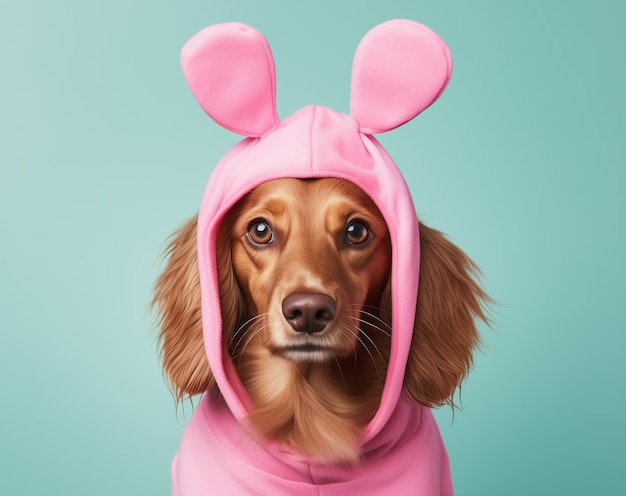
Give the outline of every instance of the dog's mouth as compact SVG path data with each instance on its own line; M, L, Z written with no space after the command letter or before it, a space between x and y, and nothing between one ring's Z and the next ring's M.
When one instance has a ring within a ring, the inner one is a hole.
M336 355L335 350L330 346L313 343L304 343L300 344L294 344L280 347L273 349L274 353L294 362L321 362L326 361Z

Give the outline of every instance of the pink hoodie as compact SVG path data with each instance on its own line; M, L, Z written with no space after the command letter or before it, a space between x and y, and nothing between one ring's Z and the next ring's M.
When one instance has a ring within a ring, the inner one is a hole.
M247 137L223 156L209 179L198 217L198 264L200 273L204 340L207 358L221 394L212 389L205 394L187 426L172 467L174 496L234 495L369 495L420 496L453 494L447 455L431 411L402 396L403 381L413 328L420 259L418 223L410 192L397 166L372 134L391 130L414 118L438 98L450 80L452 64L448 46L433 32L423 25L408 20L393 20L375 27L364 37L356 51L353 65L350 116L319 106L307 106L283 121L277 117L274 60L265 38L254 29L239 23L220 24L203 29L184 46L181 57L184 75L199 104L219 125ZM244 195L263 182L282 177L336 177L351 181L372 198L385 218L392 240L392 339L389 368L380 406L362 436L362 463L350 469L314 464L283 446L270 443L261 445L248 436L241 423L253 407L223 345L215 249L218 228L226 212Z

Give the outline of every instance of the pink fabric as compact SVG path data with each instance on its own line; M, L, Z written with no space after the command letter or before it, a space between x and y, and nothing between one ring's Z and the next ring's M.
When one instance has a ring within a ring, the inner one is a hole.
M208 27L201 31L184 46L181 55L181 63L184 75L194 95L204 110L222 126L236 133L251 136L258 137L277 124L279 120L276 113L275 74L274 61L267 41L259 32L241 23L228 23Z
M363 39L357 49L353 63L351 93L351 114L361 127L361 131L370 134L385 132L406 123L432 104L441 95L451 78L452 64L451 54L446 44L430 29L412 21L398 20L390 23L384 23L372 29Z
M215 393L211 391L204 396L184 432L180 448L172 467L175 496L240 495L278 496L283 495L339 496L352 495L390 496L449 496L453 494L450 478L448 458L432 413L427 409L401 399L388 423L377 438L363 445L363 464L353 468L326 467L312 464L295 454L276 446L261 446L253 441Z
M412 334L419 275L419 228L411 194L397 166L370 132L391 130L416 116L438 98L450 79L451 59L445 43L429 29L413 21L395 20L376 27L362 41L355 56L351 92L351 117L324 107L310 106L281 121L276 117L274 63L269 47L261 34L247 26L233 23L207 27L186 44L182 54L183 71L193 93L206 112L222 126L248 137L231 149L216 166L206 187L198 218L198 265L200 273L203 329L207 358L227 407L216 401L215 391L208 392L186 428L173 468L174 493L183 496L218 494L345 494L354 490L356 494L447 495L452 493L447 457L434 420L427 409L402 398L403 380ZM215 249L218 228L226 212L245 194L263 182L282 177L339 177L353 182L372 198L385 218L392 241L392 340L389 368L380 407L363 434L363 465L351 470L314 466L277 446L256 444L243 430L240 424L253 407L223 346Z

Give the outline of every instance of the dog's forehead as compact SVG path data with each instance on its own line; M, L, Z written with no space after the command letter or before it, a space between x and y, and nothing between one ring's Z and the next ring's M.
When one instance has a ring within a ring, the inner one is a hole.
M371 198L356 185L346 180L335 178L307 178L303 179L287 178L281 178L265 182L253 189L245 198L247 204L291 208L302 206L314 206L319 207L343 204L370 208L375 205Z

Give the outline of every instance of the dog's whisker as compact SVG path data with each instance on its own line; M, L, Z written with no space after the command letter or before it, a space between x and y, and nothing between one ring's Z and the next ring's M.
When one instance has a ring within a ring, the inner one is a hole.
M355 308L359 309L361 314L370 317L381 324L383 327L388 328L390 332L392 328L390 324L375 314L370 312L364 311L362 306L360 305L350 305L354 308ZM378 307L375 307L370 305L365 307L370 307L374 309L379 310ZM372 325L371 322L370 325Z
M376 331L378 331L387 337L391 338L391 333L380 327L366 320L355 317L347 317L358 322L365 324L369 327L370 327Z
M356 336L358 341L359 341L372 360L378 381L381 385L383 382L379 373L378 363L376 361L374 357L370 351L366 343L361 339L360 334L367 336L365 333L358 333ZM374 347L379 354L382 360L384 360L378 348L370 338L370 340Z
M356 321L366 325L368 327L380 333L389 338L391 338L391 333L390 333L384 329L367 321L368 320L359 319L352 317Z
M237 360L240 361L247 347L256 336L262 331L270 325L267 324L258 328L252 328L243 335L249 334L249 337L237 354L236 354L231 357L233 361Z
M237 342L233 347L229 345L229 349L234 351L238 349L241 343L250 333L254 333L255 331L255 327L249 327L242 332Z
M250 328L250 330L245 334L249 336L248 337L248 338L241 348L240 351L240 355L242 354L250 343L252 339L262 331L270 326L268 323L257 328Z
M237 349L241 343L241 342L249 332L253 329L252 323L259 320L267 314L264 313L250 319L245 323L233 334L233 338L229 342L229 346L230 348L235 335L243 331L236 344L230 349ZM247 329L245 329L246 326L251 326Z
M245 350L246 348L258 333L260 330L252 334L239 353L233 357L233 361L236 361L237 365L239 365L244 355Z
M367 339L372 345L380 357L383 361L385 360L379 348L369 335L361 330L361 329L357 327L357 328L360 332L358 336L356 337L363 336L367 338ZM363 342L362 340L359 341Z
M264 313L255 316L249 319L238 327L238 329L234 332L229 341L228 345L229 347L231 346L233 341L238 334L248 325L257 320L268 314Z
M365 315L372 318L376 321L383 325L383 326L391 331L392 328L390 324L376 315L372 313L364 311L361 311L361 314Z
M367 342L362 339L361 336L365 336L379 356L382 362L385 362L385 358L376 344L359 326L352 326L348 328L339 327L340 332L347 332L354 335L363 348L369 356L374 366L379 383L382 383L379 371L379 362L377 362L370 350ZM355 367L353 372L356 372L356 363L358 358L356 347L354 351L355 357Z

